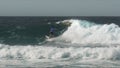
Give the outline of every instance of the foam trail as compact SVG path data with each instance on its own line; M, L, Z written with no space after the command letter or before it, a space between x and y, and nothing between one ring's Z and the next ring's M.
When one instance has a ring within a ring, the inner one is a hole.
M73 43L78 43L85 44L90 43L95 44L93 43L108 44L120 44L120 27L117 25L113 23L111 24L98 24L92 23L88 21L82 20L66 20L62 22L64 23L68 22L72 23L71 26L69 26L67 30L60 36L61 38L67 41L69 41Z

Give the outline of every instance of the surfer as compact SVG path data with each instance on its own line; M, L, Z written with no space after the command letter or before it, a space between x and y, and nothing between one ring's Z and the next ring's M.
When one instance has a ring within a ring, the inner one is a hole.
M51 26L50 28L50 32L49 36L50 38L54 37L55 28Z

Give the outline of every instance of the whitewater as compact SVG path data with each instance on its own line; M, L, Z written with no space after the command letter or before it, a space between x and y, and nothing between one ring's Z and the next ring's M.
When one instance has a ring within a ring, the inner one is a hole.
M69 20L67 20L56 22L56 24L61 24L66 25L68 26L66 30L61 34L58 36L54 38L52 38L52 41L47 41L47 39L43 42L38 45L26 45L28 46L16 45L12 46L4 44L0 44L0 67L7 68L16 68L20 67L24 68L28 67L37 68L87 68L94 68L92 67L101 68L107 68L105 67L114 68L119 68L120 66L120 27L117 25L113 23L109 24L96 24L96 23L85 20L81 20L71 19Z

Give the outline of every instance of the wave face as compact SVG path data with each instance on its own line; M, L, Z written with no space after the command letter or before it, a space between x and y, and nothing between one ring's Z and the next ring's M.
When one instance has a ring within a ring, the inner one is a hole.
M66 26L60 24L56 24L56 22L52 22L51 24L51 22L47 22L43 23L39 22L41 23L33 24L28 23L30 24L21 24L23 25L19 24L13 24L13 23L9 25L0 25L1 26L0 31L0 43L10 45L36 45L44 41L45 41L45 35L49 35L50 29L51 25L52 26L58 30L55 30L55 34L54 32L55 36L56 36L60 35L63 30L66 29Z

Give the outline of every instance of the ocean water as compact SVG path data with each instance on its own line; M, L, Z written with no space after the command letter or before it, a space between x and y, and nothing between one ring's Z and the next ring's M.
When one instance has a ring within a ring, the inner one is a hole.
M119 21L120 23L120 17L79 17L75 16L77 17L0 17L0 68L120 68L120 26ZM51 26L55 28L54 38L53 38L48 39L44 36L49 35L49 31Z

